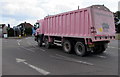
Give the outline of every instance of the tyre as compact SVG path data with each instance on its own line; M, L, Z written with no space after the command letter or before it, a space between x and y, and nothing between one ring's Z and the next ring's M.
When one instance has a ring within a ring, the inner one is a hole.
M39 36L38 41L38 46L41 47L42 45L42 40Z
M87 54L87 50L86 49L85 44L84 44L81 42L76 42L74 49L75 47L75 53L78 55L83 57L84 56Z
M96 45L93 49L93 53L96 54L102 54L106 49L108 45L109 44L103 44L101 45Z
M69 40L65 40L62 45L63 47L64 52L69 53L73 52L72 51L72 45L70 41Z
M48 42L48 38L45 38L45 46L48 50L51 46L51 45L49 41Z

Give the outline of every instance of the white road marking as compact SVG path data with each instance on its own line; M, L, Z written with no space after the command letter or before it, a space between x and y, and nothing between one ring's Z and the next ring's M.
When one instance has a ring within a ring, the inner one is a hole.
M41 51L45 51L45 50L40 48Z
M94 55L94 56L102 58L107 58L104 56L98 55Z
M103 52L107 52L108 49L107 49Z
M55 54L60 57L55 57L58 58L63 57L61 59L70 61L83 64L89 65L93 66L91 65L95 65L94 64L87 62L78 60L64 56L63 55ZM54 57L56 56L52 56L50 57Z
M21 41L21 40L17 40L18 44L19 46Z
M48 72L42 69L30 64L27 65L32 68L41 73L44 75L47 75L51 73L49 72Z
M21 40L16 40L19 42L21 42Z
M111 46L108 46L108 48L120 49L120 48Z
M28 66L40 73L44 75L47 75L51 73L49 72L35 66L31 64L27 63L25 59L16 58L16 62L18 63L22 62L20 63L23 63Z
M19 45L20 45L19 41L18 44Z
M22 48L28 51L34 52L36 52L32 50L24 47L22 46L21 45Z
M16 58L16 62L18 63L26 61L26 60L18 58Z

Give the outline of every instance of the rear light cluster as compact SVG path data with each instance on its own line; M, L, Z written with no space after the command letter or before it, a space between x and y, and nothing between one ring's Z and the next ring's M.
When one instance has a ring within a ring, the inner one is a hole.
M97 33L95 27L91 27L91 33Z
M98 39L115 39L115 36L95 36L95 40Z

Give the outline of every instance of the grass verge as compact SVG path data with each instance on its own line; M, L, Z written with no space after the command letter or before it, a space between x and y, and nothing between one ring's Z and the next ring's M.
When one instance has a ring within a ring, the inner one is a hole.
M120 40L120 34L116 34L116 40Z

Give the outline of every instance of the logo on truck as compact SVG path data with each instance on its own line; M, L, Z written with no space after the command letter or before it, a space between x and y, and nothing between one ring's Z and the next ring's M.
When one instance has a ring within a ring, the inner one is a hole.
M109 25L106 23L104 23L102 24L103 32L108 32L109 28Z
M107 23L103 23L100 27L99 25L98 31L101 32L108 32L109 28L109 25Z

